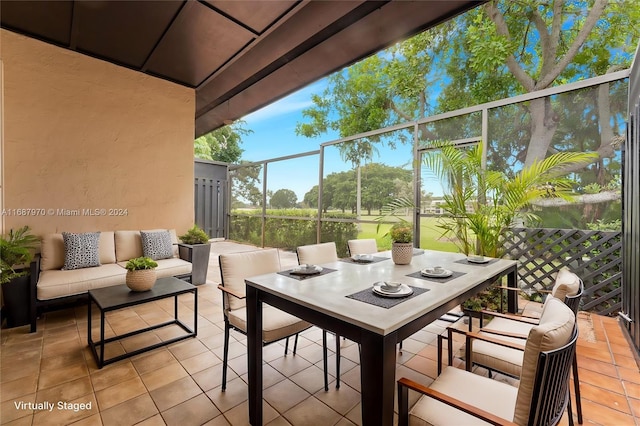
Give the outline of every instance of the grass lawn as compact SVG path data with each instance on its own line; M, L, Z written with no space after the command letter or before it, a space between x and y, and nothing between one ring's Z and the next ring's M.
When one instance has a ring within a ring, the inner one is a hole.
M419 244L420 248L427 249L451 252L457 252L459 251L454 244L441 238L441 230L436 226L438 218L421 218L421 223L420 232L421 236ZM383 237L388 231L391 226L390 224L380 226L379 232L376 232L377 224L363 223L360 226L360 231L358 235L358 239L373 238L377 240L377 245L380 250L386 250L391 248L391 243L388 237ZM363 215L362 219L374 219L376 216L367 217Z

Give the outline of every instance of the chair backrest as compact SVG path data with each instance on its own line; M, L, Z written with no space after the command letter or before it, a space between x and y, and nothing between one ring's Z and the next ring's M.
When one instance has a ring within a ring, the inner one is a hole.
M245 278L258 275L281 271L278 249L266 249L246 252L219 255L219 263L221 275L222 285L236 293L241 295L245 295ZM243 308L246 306L245 299L239 299L223 292L223 306L225 313L232 310Z
M366 254L373 254L378 252L377 244L375 239L355 239L353 240L348 240L348 246L349 252L351 256L355 255Z
M581 279L574 273L563 267L557 274L554 285L551 292L551 295L562 301L573 310L574 314L577 314L581 298L584 291L584 285Z
M333 262L338 260L337 250L334 242L323 243L297 247L298 264L319 264Z
M513 421L520 425L553 425L559 423L568 403L568 384L577 338L577 330L575 316L569 307L557 298L550 298L540 319L540 323L530 330L525 347L522 369L516 402L516 406Z

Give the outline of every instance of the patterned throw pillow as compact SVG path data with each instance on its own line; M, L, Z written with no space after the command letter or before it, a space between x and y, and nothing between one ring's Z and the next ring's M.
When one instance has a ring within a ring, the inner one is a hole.
M142 243L143 255L152 259L157 260L171 258L173 257L173 251L171 235L169 231L154 231L152 232L140 231Z
M100 266L99 253L99 246L100 232L80 233L74 233L62 232L63 239L65 247L65 261L62 270L71 270L91 267Z

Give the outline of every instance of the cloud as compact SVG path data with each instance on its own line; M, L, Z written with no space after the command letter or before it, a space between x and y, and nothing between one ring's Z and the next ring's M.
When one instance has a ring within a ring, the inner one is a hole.
M311 95L322 91L326 83L322 81L310 85L279 100L248 115L242 118L249 124L254 124L258 122L295 112L300 111L313 105L311 99Z

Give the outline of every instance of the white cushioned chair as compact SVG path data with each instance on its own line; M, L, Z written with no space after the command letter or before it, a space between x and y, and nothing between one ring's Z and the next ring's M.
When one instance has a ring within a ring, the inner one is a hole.
M246 335L246 321L245 278L263 274L281 271L278 249L267 249L231 254L220 254L219 261L222 283L218 288L222 290L225 327L222 384L222 391L226 391L226 377L228 361L229 333L232 328ZM287 355L289 336L296 336L292 354L296 353L298 333L312 327L309 323L269 305L263 304L263 346L286 338L285 351Z
M348 246L350 256L365 254L374 254L378 252L377 244L375 239L356 239L352 240L348 240Z
M561 269L558 273L553 287L543 306L540 318L534 318L517 315L497 313L492 311L481 311L481 328L473 332L464 333L466 337L464 356L467 371L471 371L473 364L480 365L488 369L491 378L491 371L499 371L514 377L521 377L524 355L524 342L530 331L546 314L547 306L552 299L558 300L565 303L576 316L581 297L583 293L583 284L579 277L567 269ZM573 365L574 384L576 396L576 406L578 417L578 423L582 424L582 415L577 363L574 358ZM452 332L462 333L459 329L448 328L448 343L449 355L452 350ZM494 317L486 326L482 326L484 315L490 315ZM449 361L450 366L452 361L450 354Z
M398 395L399 425L471 425L480 424L541 425L557 425L570 402L568 390L569 375L577 339L577 329L574 312L557 298L550 298L538 325L531 328L525 343L521 379L517 387L450 366L446 368L428 388L405 378L398 380ZM408 407L408 388L424 394L409 412Z
M328 242L297 247L297 255L299 264L320 264L338 261L338 256L335 242ZM328 391L327 338L327 331L323 329L323 343L324 375L324 383L325 391ZM336 388L340 388L340 345L339 336L335 335L336 345Z

